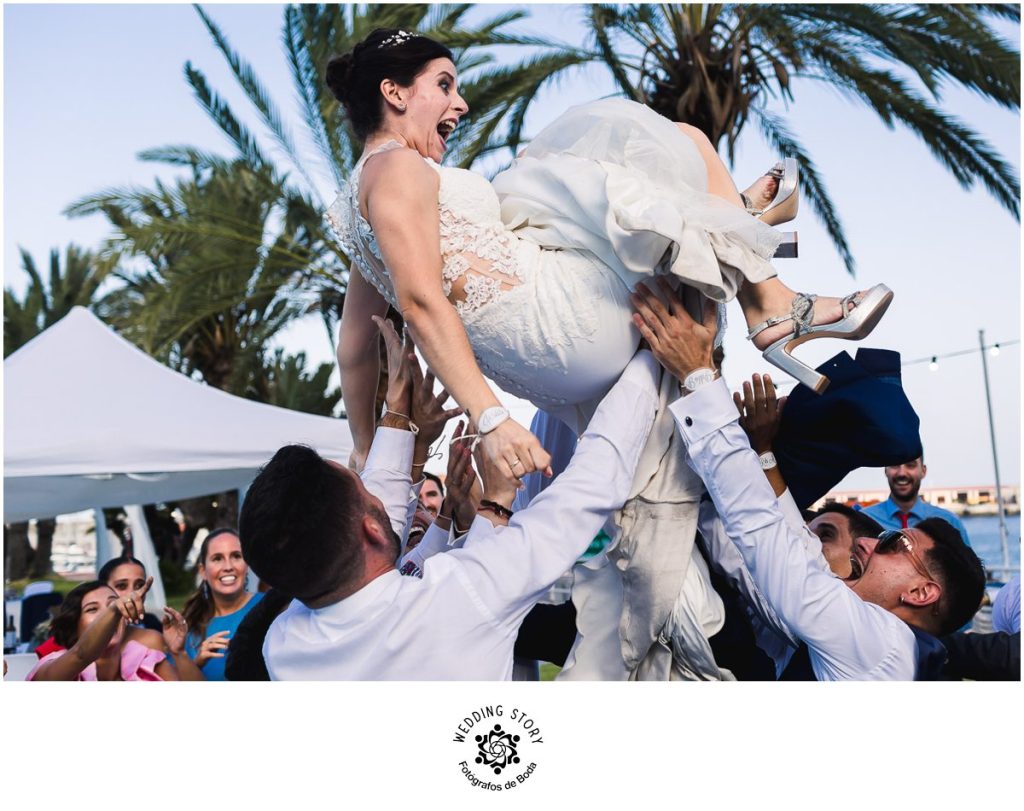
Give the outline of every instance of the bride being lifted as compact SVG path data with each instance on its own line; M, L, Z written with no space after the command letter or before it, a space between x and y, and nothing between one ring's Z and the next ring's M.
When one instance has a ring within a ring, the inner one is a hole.
M378 376L377 330L371 318L395 306L430 368L479 428L485 453L517 477L548 467L550 458L533 434L510 418L486 382L484 372L506 390L579 427L634 354L641 336L631 321L630 296L635 285L658 274L674 278L719 303L738 297L754 343L770 361L819 391L826 381L787 353L796 342L821 336L863 338L883 314L893 294L882 285L842 300L799 295L783 285L769 262L779 243L780 233L750 214L710 142L698 129L671 122L636 102L610 98L572 108L544 129L493 184L471 171L441 166L447 140L468 108L460 92L452 52L429 38L396 29L379 29L327 66L327 82L366 147L345 189L327 215L359 272L351 274L340 330L338 358L357 467L362 465L374 431L374 397Z

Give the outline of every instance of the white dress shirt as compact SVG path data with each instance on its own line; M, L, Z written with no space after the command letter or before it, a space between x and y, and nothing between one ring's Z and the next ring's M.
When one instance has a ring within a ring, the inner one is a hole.
M738 422L738 414L725 381L720 379L673 403L671 409L689 452L689 463L703 479L730 539L739 551L754 582L776 616L792 636L807 644L814 673L819 680L913 680L917 664L917 644L911 628L890 612L857 596L844 582L822 568L819 561L809 554L805 537L790 526Z
M801 642L777 616L769 601L764 597L750 573L738 547L729 537L712 501L703 501L700 506L698 528L711 564L745 599L752 628L757 645L774 660L777 678L783 671ZM790 493L787 489L777 500L787 525L802 541L809 562L830 576L831 570L821 550L821 541L808 527Z
M581 441L569 468L526 509L515 514L507 527L497 530L486 519L476 518L462 547L431 558L421 577L402 577L397 570L388 571L339 603L312 610L295 600L271 625L264 644L264 656L271 679L342 680L507 680L512 676L514 640L523 618L557 578L570 568L611 514L628 496L637 461L654 420L658 367L650 353L642 352L633 360L602 403ZM389 481L386 475L373 481Z

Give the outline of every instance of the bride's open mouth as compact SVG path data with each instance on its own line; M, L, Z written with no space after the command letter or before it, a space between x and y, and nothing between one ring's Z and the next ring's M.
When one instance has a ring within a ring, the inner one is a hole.
M457 120L453 119L445 119L438 124L437 131L445 148L447 147L447 141L451 134L455 129L457 125Z

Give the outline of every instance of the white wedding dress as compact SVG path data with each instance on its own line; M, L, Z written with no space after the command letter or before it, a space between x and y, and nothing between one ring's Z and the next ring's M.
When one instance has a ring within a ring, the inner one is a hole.
M695 144L672 123L640 104L615 98L573 107L540 133L509 168L491 182L471 171L426 162L438 172L442 287L460 315L481 370L504 389L579 429L635 353L640 337L632 322L629 295L636 282L666 273L720 303L730 300L744 281L759 282L776 275L769 262L780 240L778 232L708 192L705 164ZM701 484L683 462L670 417L663 415L642 458L632 499L617 518L623 530L610 553L578 569L573 593L580 639L562 676L581 679L660 678L720 678L705 639L721 625L721 604L710 588L706 568L693 546ZM395 291L369 224L360 212L358 187L363 166L371 154L402 146L390 141L362 157L326 217L361 274L395 307Z
M632 357L639 342L628 297L636 282L658 273L671 274L718 302L731 300L743 279L758 282L776 275L768 261L779 243L779 233L707 191L706 169L696 145L672 123L636 102L608 99L572 108L541 132L510 167L490 182L475 172L426 162L438 172L442 279L445 295L453 298L482 371L507 391L563 416L567 407L600 400ZM367 153L354 168L347 185L325 216L360 272L394 306L394 288L369 225L359 210L358 185ZM402 146L390 141L370 154Z

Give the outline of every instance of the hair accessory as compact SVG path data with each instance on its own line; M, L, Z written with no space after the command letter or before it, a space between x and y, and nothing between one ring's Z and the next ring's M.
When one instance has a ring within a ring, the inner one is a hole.
M399 30L397 33L390 36L384 40L378 45L378 49L382 49L386 47L391 47L400 45L417 35L403 30Z

